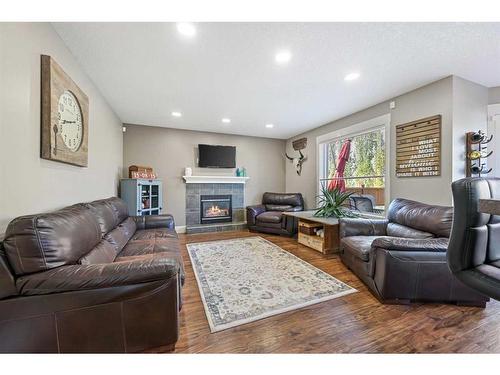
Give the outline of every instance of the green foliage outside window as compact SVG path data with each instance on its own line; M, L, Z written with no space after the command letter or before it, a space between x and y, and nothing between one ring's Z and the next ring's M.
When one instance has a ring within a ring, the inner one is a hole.
M385 148L384 131L380 129L351 137L351 143L350 156L345 168L344 177L352 177L381 176L385 175ZM333 177L335 173L338 156L345 138L333 141L327 145L327 167L329 179ZM380 177L378 178L345 179L346 187L359 187L363 185L366 187L384 187L384 179Z

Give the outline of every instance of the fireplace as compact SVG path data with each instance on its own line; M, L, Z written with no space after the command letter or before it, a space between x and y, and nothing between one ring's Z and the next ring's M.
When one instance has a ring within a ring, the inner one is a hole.
M232 199L231 195L200 195L200 222L203 224L215 223L220 222L232 222Z

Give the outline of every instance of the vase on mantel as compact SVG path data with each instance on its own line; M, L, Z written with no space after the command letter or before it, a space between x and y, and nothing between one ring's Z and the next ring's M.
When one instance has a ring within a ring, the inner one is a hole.
M244 167L240 167L242 168L237 168L236 171L236 176L239 177L246 177L246 168Z

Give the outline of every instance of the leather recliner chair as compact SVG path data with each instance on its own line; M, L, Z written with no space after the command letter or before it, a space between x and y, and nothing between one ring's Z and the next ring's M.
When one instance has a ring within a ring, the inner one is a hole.
M178 337L183 269L173 217L169 215L138 217L129 217L126 204L117 197L88 203L78 204L50 213L19 217L9 224L0 251L0 352L18 353L23 352L65 353L74 352L136 352L158 347L172 350Z
M500 178L466 178L453 182L452 187L454 201L455 213L448 250L448 264L454 275L468 286L495 299L500 300L500 216L483 213L479 213L478 204L480 199L500 199Z
M376 220L355 218L344 218L340 220L340 245L342 262L358 276L378 299L386 303L400 303L405 304L415 301L452 302L464 305L484 306L489 299L469 288L452 275L447 265L446 255L453 214L453 207L435 206L404 199L395 199L389 206L387 219Z
M269 233L292 236L297 232L297 219L282 214L283 212L304 211L304 202L301 193L275 193L267 192L263 194L262 205L247 206L247 224L250 231Z

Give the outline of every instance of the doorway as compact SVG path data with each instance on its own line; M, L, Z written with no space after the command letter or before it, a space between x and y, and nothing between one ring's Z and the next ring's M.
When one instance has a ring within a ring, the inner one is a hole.
M492 157L488 158L488 168L492 168L492 172L487 176L492 177L500 177L500 104L493 104L488 106L488 134L493 135L493 139L491 143L492 144L490 149L493 153Z

